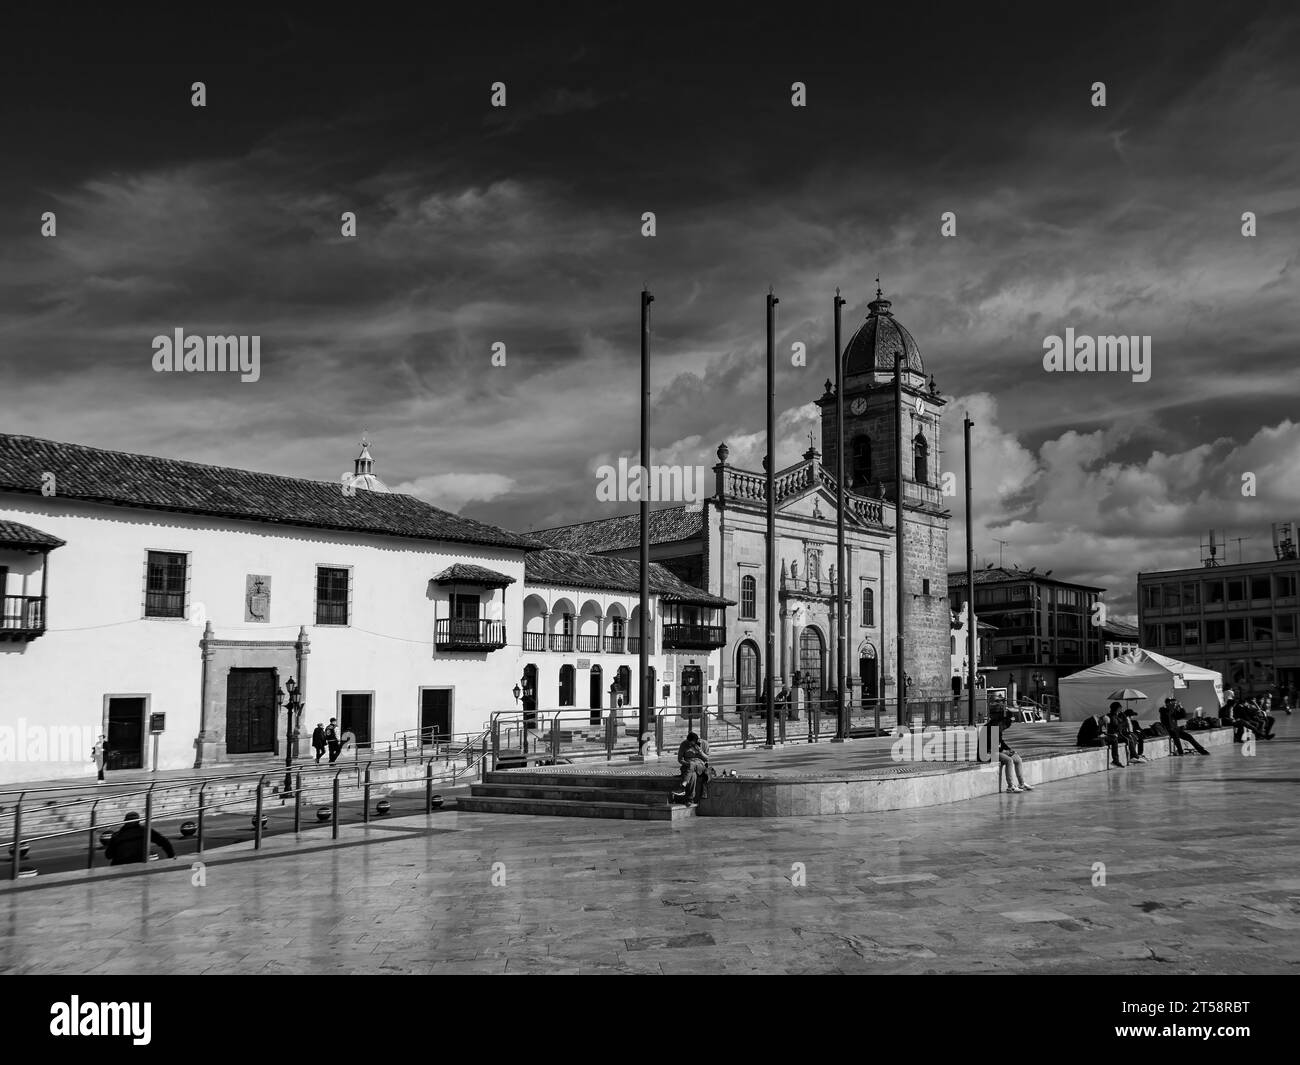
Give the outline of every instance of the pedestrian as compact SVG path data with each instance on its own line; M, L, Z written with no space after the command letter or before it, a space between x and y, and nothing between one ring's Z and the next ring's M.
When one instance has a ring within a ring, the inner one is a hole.
M318 765L326 749L327 744L325 731L322 723L317 723L313 732L311 742L315 752L315 760Z
M109 840L105 847L105 855L114 866L148 861L148 847L145 842L143 825L136 811L126 813L122 827ZM155 829L151 829L150 838L152 843L158 845L166 854L168 858L175 859L175 851L169 840L161 833Z
M96 785L104 783L105 778L106 740L105 734L101 732L98 740L92 750L92 761L97 765L97 776Z
M338 735L337 722L337 718L331 718L325 732L325 737L329 752L329 762L332 764L337 761L342 745Z

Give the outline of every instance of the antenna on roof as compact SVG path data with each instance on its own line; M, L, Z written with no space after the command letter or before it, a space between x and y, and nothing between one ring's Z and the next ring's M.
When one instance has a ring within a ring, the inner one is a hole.
M1211 529L1208 534L1208 546L1205 541L1200 542L1202 565L1207 568L1217 567L1222 564L1218 559L1218 541L1221 537L1215 530Z

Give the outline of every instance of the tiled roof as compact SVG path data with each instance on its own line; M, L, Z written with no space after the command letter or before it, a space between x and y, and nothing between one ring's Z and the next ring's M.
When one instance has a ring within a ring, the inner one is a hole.
M635 560L583 554L579 552L551 549L525 555L525 577L527 582L572 587L640 592L639 562ZM733 601L718 597L685 582L657 563L651 563L649 570L649 591L665 600L713 606L733 605Z
M0 546L24 548L56 548L64 545L66 541L37 529L16 522L0 520Z
M43 473L54 473L57 497L155 510L175 511L266 523L531 550L544 546L529 537L449 513L409 495L358 490L346 497L339 483L303 479L102 449L23 436L0 434L0 492L41 493Z
M979 585L1027 581L1035 581L1097 591L1106 590L1099 587L1047 576L1043 573L1031 573L1027 571L1014 569L1008 570L1001 567L974 570L974 584ZM948 588L966 587L966 574L964 570L950 571L948 577Z
M917 345L910 332L890 313L891 301L878 296L869 306L870 314L850 339L845 349L846 376L863 373L882 372L893 372L897 357L902 354L907 372L924 373L924 365Z
M436 575L433 580L439 584L465 583L493 587L503 587L515 583L515 578L497 572L487 568L471 564L456 563Z
M1110 619L1101 627L1104 634L1129 639L1136 641L1139 634L1139 630L1137 625L1115 619Z
M633 513L571 525L533 531L530 535L558 549L594 554L638 547L640 542L640 526L639 513ZM649 515L650 544L664 544L690 539L703 534L703 510L690 511L683 505L651 511Z

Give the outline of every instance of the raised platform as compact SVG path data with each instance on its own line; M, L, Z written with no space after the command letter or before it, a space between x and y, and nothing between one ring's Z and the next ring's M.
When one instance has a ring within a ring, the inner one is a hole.
M1002 789L996 762L895 760L896 742L888 736L841 743L790 744L771 750L755 749L714 751L711 762L719 769L736 772L712 781L708 800L691 812L712 817L781 817L860 813L935 806L998 793ZM474 786L472 796L459 801L459 809L470 811L671 819L674 812L667 799L678 778L673 758L667 750L659 763L590 763L489 772L486 783ZM1007 742L1021 755L1025 780L1034 787L1061 779L1099 772L1142 772L1140 763L1121 770L1110 766L1108 748L1076 748L1077 722L1018 724L1008 733ZM1233 749L1231 727L1192 733L1207 750ZM1168 738L1146 739L1145 755L1152 760L1171 756ZM592 811L589 806L610 806L607 812Z

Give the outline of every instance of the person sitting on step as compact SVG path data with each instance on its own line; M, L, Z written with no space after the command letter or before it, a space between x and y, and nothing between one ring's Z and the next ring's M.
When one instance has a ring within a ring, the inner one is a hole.
M691 731L678 747L678 761L681 768L680 788L673 793L673 797L682 799L687 806L696 806L700 798L707 798L707 779L708 769L707 756L702 749L698 735Z

